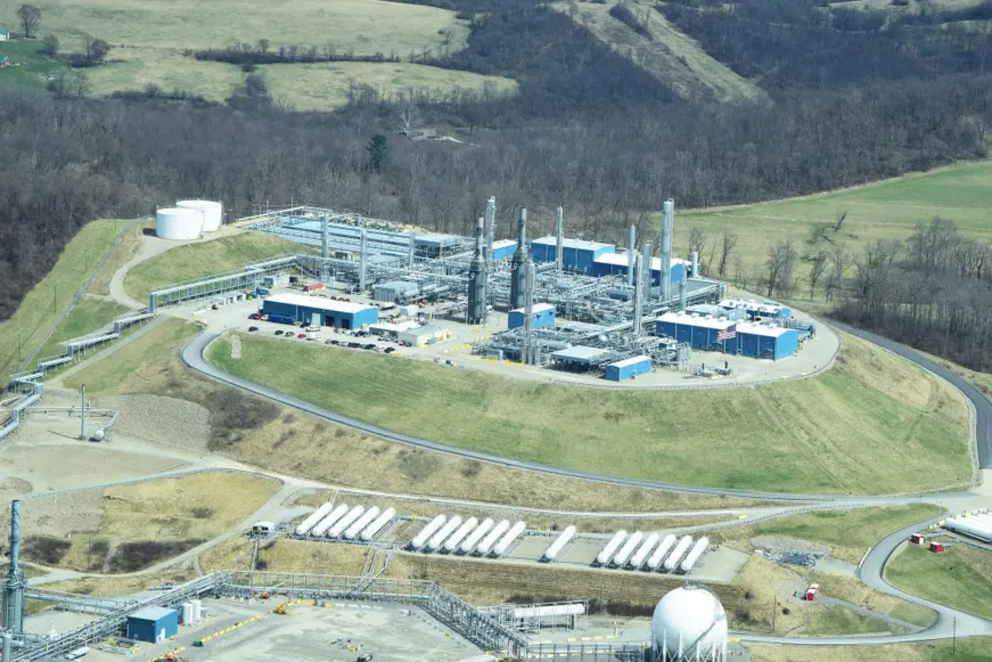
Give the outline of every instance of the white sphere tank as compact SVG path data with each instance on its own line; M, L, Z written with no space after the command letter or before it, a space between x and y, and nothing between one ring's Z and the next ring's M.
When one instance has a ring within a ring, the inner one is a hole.
M676 589L666 594L657 605L653 616L652 629L655 651L665 654L658 659L671 660L692 660L722 662L726 659L726 647L728 636L728 626L725 611L717 597L706 589L690 585Z
M222 216L223 208L220 202L205 200L181 200L176 202L176 207L180 208L195 209L203 212L204 221L203 232L213 232L220 229L222 222Z
M161 238L173 240L190 240L199 238L203 228L203 213L199 210L183 208L163 208L156 211L156 235Z

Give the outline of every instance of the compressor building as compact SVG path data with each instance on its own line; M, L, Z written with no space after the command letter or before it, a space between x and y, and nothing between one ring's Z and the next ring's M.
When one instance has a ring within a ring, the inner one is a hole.
M263 301L262 313L268 315L282 315L294 318L297 322L310 324L316 326L329 326L344 329L356 329L379 322L378 308L361 303L333 300L296 294L276 294Z

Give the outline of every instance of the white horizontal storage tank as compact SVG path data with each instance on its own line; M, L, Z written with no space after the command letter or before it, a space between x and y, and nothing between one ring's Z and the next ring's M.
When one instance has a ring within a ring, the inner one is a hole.
M302 521L295 529L295 533L300 536L305 535L328 514L333 510L333 503L327 502L322 505Z
M627 536L627 532L624 530L620 530L615 534L596 558L595 562L599 565L606 565L612 558Z
M426 547L428 551L435 551L439 548L446 538L452 534L459 526L462 522L462 517L455 515L429 540Z
M171 240L190 240L200 238L203 227L203 214L200 210L175 207L159 209L156 213L156 236Z
M543 555L544 560L553 561L557 556L576 534L576 527L573 525L569 525L546 550Z
M585 605L580 603L573 603L571 604L545 605L534 607L518 607L513 609L513 615L515 619L525 619L558 616L578 616L586 613Z
M510 527L510 521L503 519L492 530L479 544L475 551L478 554L483 555L488 554L497 541Z
M672 571L678 564L681 559L689 550L692 544L692 537L687 535L680 539L674 550L664 562L663 567L665 571Z
M213 232L220 229L222 222L223 207L220 202L205 200L181 200L176 203L176 208L193 209L201 212L203 216L203 232Z
M657 549L649 558L647 564L648 569L653 570L657 570L668 553L676 543L676 537L672 534L668 534L662 541Z
M992 528L983 517L960 517L947 520L943 526L947 529L973 537L988 542L992 542Z
M339 504L336 508L310 530L310 535L316 537L323 537L327 531L349 511L349 507L345 504Z
M344 532L344 538L350 540L354 539L378 516L381 511L380 507L374 506L367 510L364 514L353 522Z
M655 532L648 535L634 554L630 560L630 566L636 569L640 567L648 557L649 554L657 543L661 535Z
M618 567L623 567L627 562L645 536L642 532L638 531L633 534L630 537L616 554L612 562Z
M693 547L689 552L681 563L679 568L682 573L689 573L702 555L706 550L709 544L709 540L707 537L703 537L698 539Z
M492 552L493 556L499 557L504 555L508 550L511 544L517 540L522 535L526 529L526 521L518 521L513 526L495 546Z
M460 548L460 552L464 554L472 552L475 547L490 530L494 526L495 522L491 518L487 518L465 539Z
M359 505L354 507L337 522L327 531L326 536L330 538L339 538L345 531L349 527L359 518L365 513L365 506Z
M364 541L369 541L385 526L396 516L396 509L391 507L384 511L361 532L360 538Z
M445 542L442 548L443 552L453 552L467 535L477 526L479 520L475 517L471 517L461 525Z
M447 519L446 515L437 515L415 536L410 545L412 550L420 550L425 545L432 535L442 527Z

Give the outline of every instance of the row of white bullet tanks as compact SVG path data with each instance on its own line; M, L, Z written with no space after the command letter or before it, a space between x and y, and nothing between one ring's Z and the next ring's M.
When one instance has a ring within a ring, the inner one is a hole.
M987 508L973 512L965 513L952 517L941 523L944 528L981 540L988 543L992 543L992 515Z
M660 533L644 533L639 531L629 534L624 529L615 534L595 559L594 565L624 569L689 573L709 547L709 539L705 537L700 538L693 543L693 537L686 535L678 539L674 534L669 534L662 538ZM553 544L545 554L556 551ZM568 532L567 528L559 538L558 543Z

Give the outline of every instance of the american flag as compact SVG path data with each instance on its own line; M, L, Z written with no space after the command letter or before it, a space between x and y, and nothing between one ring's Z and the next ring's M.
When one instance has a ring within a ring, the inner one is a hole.
M736 338L737 327L736 323L718 333L717 340L718 342Z

